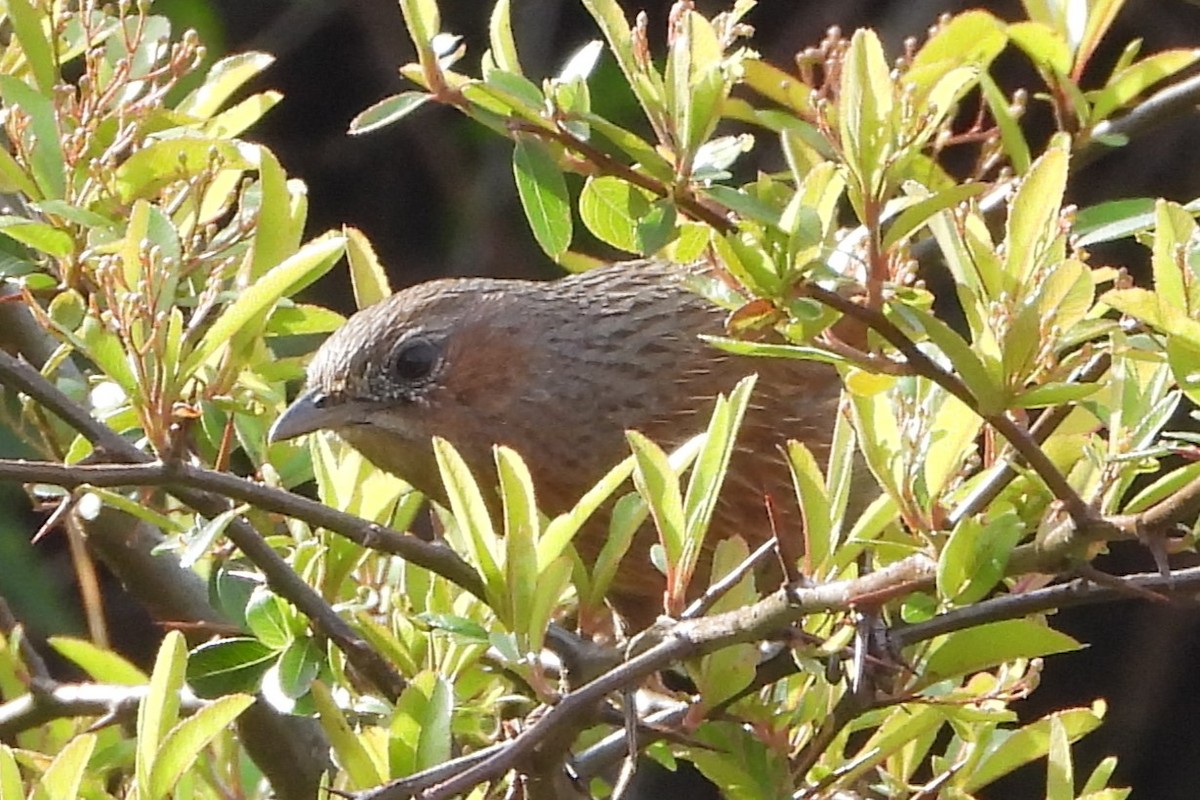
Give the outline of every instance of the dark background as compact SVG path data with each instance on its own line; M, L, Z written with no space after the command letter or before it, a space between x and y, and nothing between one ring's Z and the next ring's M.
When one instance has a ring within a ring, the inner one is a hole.
M397 288L441 275L553 276L558 269L539 252L514 199L508 143L447 109L428 106L390 128L355 138L345 134L351 118L374 102L408 87L396 70L413 57L396 0L222 0L163 0L155 5L182 25L197 27L214 54L252 49L273 53L278 60L254 87L282 90L286 98L252 134L275 151L290 174L308 185L310 234L349 223L369 235ZM1052 624L1091 645L1083 651L1048 659L1039 691L1017 706L1025 719L1102 697L1110 703L1107 723L1077 747L1079 781L1105 754L1119 755L1118 782L1134 787L1134 798L1189 798L1200 796L1200 616L1195 609L1133 601L1060 613ZM906 37L921 36L939 14L982 5L1010 21L1024 16L1017 2L957 3L944 0L763 0L747 19L757 30L753 45L774 63L786 67L795 52L818 42L829 26L876 28L892 55L900 52ZM1090 165L1073 178L1070 200L1082 206L1104 199L1149 195L1186 201L1200 195L1200 170L1193 155L1200 130L1200 114L1180 119ZM514 26L525 73L536 79L556 72L570 52L598 35L580 4L566 0L514 0ZM1133 37L1145 38L1145 54L1167 47L1200 45L1200 8L1183 0L1130 0L1089 72L1093 85L1102 79L1119 49ZM70 568L61 554L50 559L29 615L43 631L73 627ZM461 0L442 2L443 29L463 35L469 50L461 69L474 73L486 44L487 2ZM631 99L612 91L615 68L609 61L592 81L593 103L603 111L637 119ZM1044 794L1044 764L992 788L988 797L1032 797ZM1116 571L1154 568L1139 548L1125 546L1098 565ZM997 68L1003 86L1036 85L1022 59L1006 54ZM1140 248L1128 245L1094 253L1093 263L1136 263L1144 259ZM321 300L348 312L353 304L343 279L321 286ZM647 8L653 41L661 42L668 3L649 1L626 9ZM113 596L109 608L118 629L137 629L138 613ZM0 559L12 567L21 556L8 536L0 535ZM1034 101L1030 122L1048 136L1048 114ZM758 136L763 166L775 165L772 141ZM133 652L152 652L154 644L129 637ZM720 10L725 4L697 2L706 14Z

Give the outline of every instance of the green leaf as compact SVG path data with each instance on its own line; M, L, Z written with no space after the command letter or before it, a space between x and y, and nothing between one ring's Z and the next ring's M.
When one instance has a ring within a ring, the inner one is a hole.
M662 248L674 234L674 207L659 205L651 193L616 177L602 176L588 179L578 201L580 216L589 231L602 241L627 252L648 255Z
M261 677L276 659L278 653L255 639L249 638L231 638L206 643L193 650L188 660L187 673L188 683L200 697L216 697L239 691L257 691Z
M545 633L553 616L558 609L563 595L570 583L573 564L569 556L563 555L553 561L538 573L531 604L528 621L522 622L523 628L527 631L530 644L530 652L539 652L543 645Z
M1059 233L1061 208L1066 185L1069 163L1068 141L1060 136L1051 147L1037 159L1021 183L1010 206L1005 239L1007 250L1005 268L1010 284L1010 291L1021 294L1033 272L1045 256L1048 245Z
M11 75L0 75L0 96L9 110L16 106L29 117L31 138L24 143L25 149L33 149L29 156L30 165L38 190L32 199L61 198L65 195L66 169L57 123L55 106L50 98L41 94L19 79Z
M1088 95L1093 103L1091 118L1092 124L1100 122L1128 105L1152 86L1175 75L1195 63L1200 56L1200 49L1177 49L1156 53L1128 67L1112 77L1102 89Z
M542 249L553 258L561 256L569 247L572 237L572 223L568 192L565 179L544 145L528 136L517 139L514 151L513 168L519 196L525 213L535 237Z
M932 685L946 679L990 668L1012 660L1032 658L1076 650L1082 647L1076 640L1046 626L1043 622L1030 619L1018 619L998 622L962 630L938 639L920 671L919 688Z
M1074 778L1069 739L1064 724L1060 718L1051 716L1049 720L1050 724L1050 739L1047 757L1047 787L1046 796L1047 800L1071 800L1075 797L1074 786Z
M439 11L436 0L400 0L400 6L404 19L414 43L421 50L427 49L434 36L439 33L441 24Z
M978 410L981 415L996 413L1005 407L1007 393L995 383L986 367L972 347L960 335L938 318L912 305L895 303L888 306L888 310L903 320L905 324L922 332L946 355L978 403Z
M743 81L757 92L801 116L809 116L812 112L811 102L814 89L794 76L758 58L748 58L742 61Z
M1024 130L1013 111L1009 99L986 71L978 75L983 97L996 122L1005 153L1011 162L1016 174L1023 175L1027 173L1032 163L1032 157Z
M249 52L228 56L217 61L209 70L203 83L178 105L177 111L202 119L208 119L218 112L236 91L275 62L274 56L258 52Z
M938 77L953 66L964 65L988 66L1002 51L1008 42L1004 22L986 10L976 9L957 14L943 24L938 25L932 35L914 56L905 77L906 82L916 80L920 83L924 75L933 70Z
M1091 709L1077 708L1060 711L1023 727L1007 736L990 750L960 785L961 790L968 793L974 793L1023 765L1045 756L1050 748L1050 733L1051 719L1057 719L1064 726L1070 741L1076 741L1097 728L1101 723L1105 708L1103 701L1098 701Z
M839 543L833 539L834 530L830 499L826 490L824 477L812 452L804 443L790 439L787 444L787 453L793 484L802 514L805 543L804 556L807 567L804 574L819 575Z
M309 636L301 636L292 641L283 651L273 668L268 673L268 678L274 676L274 686L288 701L294 701L309 693L312 683L318 676L325 660L322 648ZM268 694L264 685L264 695Z
M706 722L689 737L694 743L687 756L709 780L719 787L735 789L726 795L733 800L743 800L791 797L793 788L798 779L793 776L786 753L777 748L767 746L750 725L738 724L731 720Z
M619 151L637 162L637 167L651 176L663 181L674 181L674 167L650 143L636 134L596 114L587 113L581 115L582 121L614 145Z
M1073 243L1076 247L1083 248L1096 244L1127 238L1154 227L1156 201L1152 198L1128 198L1104 202L1081 209L1076 215L1072 231L1074 236Z
M95 681L101 683L136 686L146 684L148 679L144 672L115 652L101 648L86 640L60 636L48 638L47 643L57 652L85 671Z
M1137 319L1155 329L1171 333L1179 333L1181 320L1177 312L1173 314L1171 307L1161 303L1160 297L1152 290L1136 288L1109 290L1100 297L1100 302L1109 306L1121 313Z
M500 616L533 650L528 638L532 636L540 646L540 632L528 630L525 625L528 621L538 580L537 540L540 532L540 524L534 496L533 479L527 467L515 451L503 446L495 448L494 453L504 513L505 533L505 563L509 601L506 615Z
M210 520L206 520L188 538L187 545L180 555L180 564L186 568L190 568L210 551L213 543L225 532L230 522L248 510L248 506L243 504L225 510Z
M253 634L266 646L276 650L286 647L293 640L288 602L263 586L259 586L252 594L246 608L245 614L246 622Z
M865 198L875 198L882 188L885 165L890 155L888 151L892 138L894 98L889 66L878 36L869 29L858 29L854 34L844 58L841 90L838 99L838 125L847 166L856 177L858 186ZM861 218L863 209L857 209Z
M1025 524L1015 511L1008 510L993 517L986 522L974 517L963 519L953 530L947 543L939 557L937 575L938 595L957 605L968 605L985 597L1002 578L1013 549L1026 532Z
M906 239L939 212L958 205L965 200L983 193L987 187L979 182L959 185L936 193L914 203L901 212L889 226L882 242L882 248L889 250Z
M1200 340L1178 335L1168 337L1166 349L1167 359L1172 373L1180 388L1193 403L1200 401Z
M634 484L649 508L667 556L668 565L674 566L679 564L684 554L686 524L682 497L677 474L672 468L665 452L657 444L637 431L627 431L626 436L635 457Z
M16 160L7 148L0 148L0 191L8 193L20 193L33 201L42 196L36 184L23 167Z
M318 713L318 720L327 737L340 765L348 776L351 789L366 789L380 785L387 777L380 772L363 742L358 737L337 705L329 688L321 681L315 681L312 685L312 694Z
M194 178L209 170L214 162L226 169L239 170L250 169L253 165L234 142L196 136L181 136L151 143L134 153L117 168L113 177L122 203L130 203L137 198L152 199L157 192L172 183Z
M703 193L745 219L750 220L778 229L783 230L779 211L743 190L721 185L713 185L704 188Z
M1008 26L1008 34L1011 41L1028 56L1039 69L1048 70L1052 76L1065 77L1071 70L1072 56L1065 38L1049 26L1037 21L1015 23Z
M689 670L705 702L716 703L734 696L752 683L760 659L758 647L751 642L728 646L701 658L696 669ZM718 541L714 550L710 586L741 565L750 555L747 545L740 535ZM749 604L756 599L753 574L747 574L713 606L712 613L722 613Z
M520 65L515 41L512 30L511 19L510 0L497 0L494 6L489 19L489 41L492 58L499 69L514 74L523 74Z
M1086 799L1089 795L1100 793L1107 786L1115 771L1117 764L1117 759L1114 755L1102 759L1089 776L1079 796ZM1102 800L1102 798L1093 798L1093 800ZM1117 800L1117 798L1111 798L1111 800Z
M711 23L697 12L689 9L673 16L668 56L664 72L666 110L674 128L676 145L684 162L690 163L698 148L708 139L720 118L720 107L728 88L722 69L722 46Z
M1075 384L1055 382L1035 386L1017 395L1012 402L1015 407L1028 408L1040 408L1076 402L1085 399L1094 395L1102 388L1100 384Z
M767 358L789 358L814 361L836 365L852 365L847 359L840 355L811 346L778 344L725 337L703 335L699 337L705 343L727 352L742 355Z
M440 473L447 493L454 519L464 535L469 558L480 572L485 584L490 605L499 612L503 610L505 594L504 577L498 564L499 544L482 492L466 463L450 443L439 437L434 437L433 446Z
M348 131L351 135L360 135L383 128L396 122L421 107L433 97L429 93L418 91L408 91L390 96L372 105L355 116L349 124Z
M446 762L452 755L451 721L454 704L454 692L452 684L444 677L433 672L424 672L414 678L398 698L390 727L389 766L392 775L405 776Z
M237 299L226 308L204 335L184 364L183 374L189 376L248 325L282 298L296 293L326 273L339 259L345 246L345 237L328 235L308 243L293 255L271 269L252 285L238 295Z
M95 749L97 738L94 734L86 733L75 737L58 753L42 775L39 786L43 793L35 796L43 797L47 800L77 800L88 763Z
M323 306L308 304L295 304L287 307L281 304L272 311L268 319L264 332L267 337L324 334L331 333L344 324L347 319L340 314Z
M572 509L550 521L537 544L537 562L539 571L543 571L563 553L581 527L595 512L604 503L627 481L634 469L634 458L630 456L615 466L589 490L582 496Z
M848 759L849 763L838 779L850 782L860 781L888 759L895 760L906 750L910 750L923 739L934 736L945 720L944 715L935 708L913 704L902 704L889 712L881 723L858 749L857 754Z
M719 395L703 440L703 444L692 469L683 501L683 511L685 523L683 545L679 563L681 573L690 578L697 563L708 527L712 517L734 448L736 437L748 406L757 375L750 375L741 379L728 396Z
M137 747L136 770L138 785L147 787L151 785L150 776L164 738L179 718L180 691L183 687L187 661L187 653L184 638L179 631L172 630L167 633L160 647L151 676L148 692L139 705L137 724Z
M270 269L295 253L302 239L304 219L300 210L304 206L296 204L285 172L276 157L267 148L259 148L259 218L252 241L252 256L249 273L250 281L256 281Z
M1074 77L1078 78L1088 63L1094 51L1110 28L1110 27L1126 0L1091 0L1087 3L1086 22L1082 34L1074 44L1075 50L1075 62Z
M252 95L213 117L200 128L203 135L219 139L234 139L259 121L276 105L283 100L283 94L276 91L266 91Z
M206 706L189 718L176 725L164 738L150 776L150 783L146 798L166 798L176 786L185 772L193 766L204 748L254 702L254 696L245 694L237 694L223 697Z
M32 221L23 217L8 215L0 215L0 231L15 240L55 258L64 259L74 253L75 245L69 234L61 229L45 223Z
M418 618L434 630L444 631L466 641L476 644L487 643L489 639L487 629L475 621L460 616L449 614L423 613Z
M45 24L51 21L45 12L37 9L27 0L8 0L7 9L14 33L20 45L20 49L28 62L38 87L43 94L50 96L59 80L59 76L53 44L47 33Z
M1176 204L1160 199L1156 204L1155 230L1151 263L1154 281L1154 289L1162 305L1171 307L1186 316L1190 310L1188 284L1194 275L1185 275L1185 270L1191 271L1183 262L1186 257L1184 248L1190 247L1197 228L1196 222L1186 210Z
M663 99L665 91L661 76L654 72L650 65L640 63L634 51L634 34L622 9L617 0L582 0L583 4L600 28L627 82L647 117L654 124L660 124L664 117Z
M24 800L25 793L18 765L11 748L5 744L0 744L0 800Z
M381 301L392 294L387 275L377 257L369 239L358 229L343 225L343 234L346 238L348 260L350 271L350 276L357 308L362 309Z
M635 534L642 526L649 514L647 505L638 494L628 494L619 498L614 505L607 536L595 561L591 574L592 584L588 593L586 606L598 607L603 603L603 599L616 574L621 562L632 543Z

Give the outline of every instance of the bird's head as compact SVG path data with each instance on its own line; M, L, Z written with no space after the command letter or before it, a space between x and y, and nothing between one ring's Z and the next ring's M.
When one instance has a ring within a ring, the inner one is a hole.
M425 283L396 294L352 316L317 351L309 366L304 390L271 427L269 439L277 442L321 430L334 431L378 466L404 478L426 493L441 494L430 443L434 435L451 439L471 462L488 457L489 439L480 429L505 416L504 409L512 402L522 380L521 360L513 352L521 336L521 329L500 324L503 308L514 301L499 281L449 280Z

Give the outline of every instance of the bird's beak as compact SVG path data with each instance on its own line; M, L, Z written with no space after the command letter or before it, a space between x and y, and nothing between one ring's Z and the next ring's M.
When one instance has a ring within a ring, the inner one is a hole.
M290 439L330 427L334 416L324 402L325 397L322 393L310 390L303 393L277 418L268 433L268 442L273 443Z

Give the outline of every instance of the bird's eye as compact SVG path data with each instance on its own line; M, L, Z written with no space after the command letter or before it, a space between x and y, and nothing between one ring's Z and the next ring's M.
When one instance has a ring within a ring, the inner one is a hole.
M439 355L437 347L426 339L418 339L402 344L396 351L392 360L392 369L395 377L406 383L417 383L428 378L436 367Z

